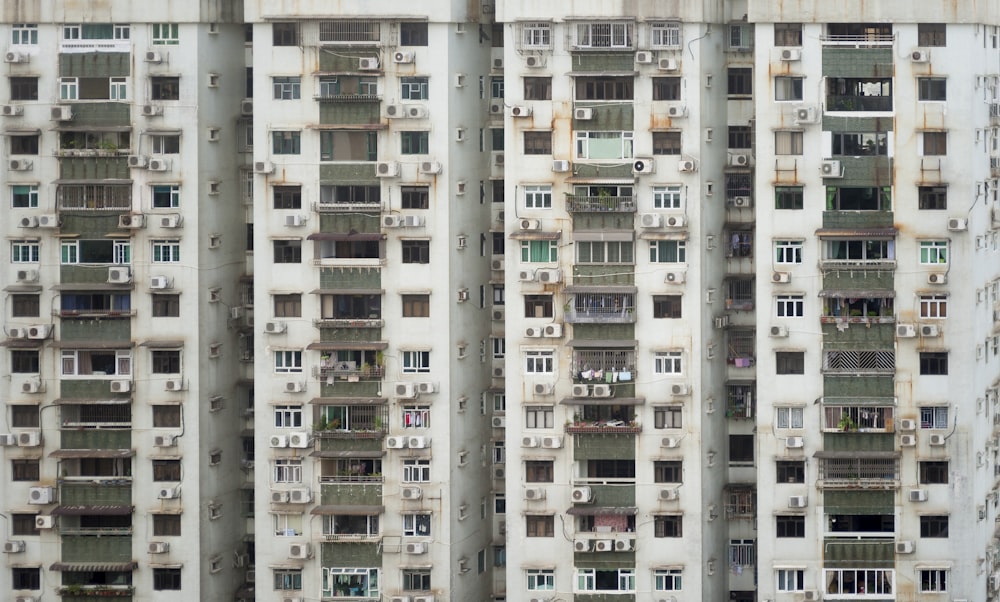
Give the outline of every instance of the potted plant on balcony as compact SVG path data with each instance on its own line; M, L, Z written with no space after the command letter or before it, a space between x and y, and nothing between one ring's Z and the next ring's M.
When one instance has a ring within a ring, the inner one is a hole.
M846 413L843 413L841 418L837 425L838 429L844 432L848 432L857 431L858 427L856 423L850 415Z

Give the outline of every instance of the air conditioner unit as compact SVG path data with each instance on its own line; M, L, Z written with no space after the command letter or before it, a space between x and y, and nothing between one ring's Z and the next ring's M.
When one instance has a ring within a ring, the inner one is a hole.
M564 173L569 171L571 165L568 160L552 160L552 171L556 173Z
M416 389L417 394L432 394L437 392L437 383L429 381L415 383Z
M398 51L393 54L393 62L403 64L413 63L414 59L414 53L405 51Z
M44 386L40 379L31 379L23 382L21 388L21 393L32 394L44 392Z
M411 598L408 596L393 596L390 598L390 602L411 602Z
M535 395L543 396L552 395L555 387L553 383L534 383L533 390Z
M33 596L18 596L14 598L14 602L38 602L38 599Z
M494 102L490 104L489 111L490 115L502 115L504 111L504 106L502 102Z
M154 435L153 442L154 447L172 447L176 445L176 439L174 435L164 434L158 434Z
M404 549L405 554L412 554L417 555L426 553L427 549L426 543L422 542L414 542L405 544Z
M916 489L908 491L908 502L925 502L928 498L926 490L920 489Z
M641 228L658 228L662 226L663 219L661 215L652 213L640 214L639 223Z
M728 165L736 167L744 167L749 166L750 162L750 155L746 153L730 153L728 156Z
M160 52L152 51L147 51L144 55L144 61L151 63L158 63L162 62L163 58Z
M788 499L788 508L804 508L808 505L808 501L807 496L803 495L798 496L790 496Z
M431 443L430 437L420 436L409 436L407 443L408 448L413 449L423 449L429 447Z
M285 216L285 227L299 227L304 226L307 220L306 216L296 214L294 215L289 215Z
M916 329L915 325L911 324L897 324L896 329L896 334L897 338L912 338L916 336Z
M614 551L614 541L609 539L610 540L595 540L594 544L594 548L596 552Z
M28 62L30 59L30 55L14 51L10 51L5 54L4 61L8 63L19 63Z
M572 387L572 397L590 397L590 389L589 385L583 384L574 384Z
M634 540L630 538L621 538L615 540L614 543L615 551L632 551L634 544Z
M130 392L131 388L131 380L111 380L110 383L110 391L113 393L125 393Z
M944 446L946 443L946 436L939 434L931 434L929 438L929 444L932 446Z
M792 275L788 272L774 272L771 279L772 283L789 283Z
M3 105L0 109L0 113L4 116L18 116L23 114L23 107L19 105Z
M166 487L159 489L158 494L158 499L164 500L167 499L176 499L180 497L180 490L179 486L177 487Z
M505 378L505 368L502 366L495 366L493 369L493 378Z
M948 230L953 231L966 231L968 228L968 220L963 218L949 218L947 224Z
M289 502L295 504L301 504L308 503L312 500L311 491L307 488L298 488L289 490Z
M26 545L24 541L8 541L4 543L4 553L21 553L25 551Z
M800 124L807 123L815 123L818 118L818 110L814 107L811 106L807 107L800 107L795 109L795 122ZM827 171L823 173L826 175Z
M13 434L8 433L4 434L0 434L0 447L9 447L16 446L17 442L17 437Z
M377 57L366 57L362 58L359 58L358 69L364 71L370 71L379 69L379 61Z
M288 557L292 559L306 559L311 557L311 544L307 543L296 543L289 545Z
M495 57L493 60L493 68L498 70L502 70L504 67L504 62L503 58L499 57Z
M300 449L308 447L310 441L308 433L304 432L293 432L288 435L288 446L292 448L300 448Z
M145 224L145 216L141 214L124 214L119 216L119 220L118 224L119 228L128 229L133 229L142 228Z
M921 325L920 328L920 337L935 337L939 336L940 332L938 326L934 325Z
M535 436L522 436L521 447L528 448L534 448L539 447L539 438Z
M927 275L927 282L930 284L947 284L947 275L944 273L932 273Z
M55 498L55 492L53 487L30 487L29 492L28 503L35 505L46 505L54 502Z
M186 382L182 379L167 379L164 383L164 391L182 391L186 389Z
M663 489L659 491L659 499L662 501L674 501L679 499L679 490L675 489Z
M50 529L54 528L55 522L55 517L48 515L39 515L35 517L35 529Z
M912 62L917 63L924 63L929 62L930 58L930 54L929 50L923 49L917 49L912 51L910 57Z
M640 64L651 64L655 61L654 53L649 51L638 51L635 55L635 63Z
M666 217L665 221L665 225L669 228L680 228L684 227L686 222L684 217L679 215L672 215Z
M27 338L31 339L40 340L47 339L50 335L52 331L52 325L45 324L41 325L34 325L27 328Z
M900 435L900 447L914 447L916 444L916 439L915 435L909 434L905 435Z
M585 487L576 487L571 490L571 498L574 503L591 503L593 500L593 491L591 487L583 486Z
M269 161L258 161L254 163L254 172L258 174L271 174L274 172L275 168L274 164Z
M535 275L535 277L538 282L550 284L561 282L561 271L558 269L537 269Z
M653 174L655 170L655 164L652 158L644 157L636 159L633 164L633 175Z
M72 120L73 116L72 107L64 105L57 105L52 107L51 108L51 119L55 121L67 121Z
M38 281L39 275L38 270L30 269L24 270L18 270L16 273L16 280L19 282L34 282Z
M385 445L387 449L405 449L407 442L407 438L400 436L390 436L385 438Z
M672 118L679 118L686 117L688 113L687 107L684 105L673 105L667 108L667 115Z
M494 416L491 422L493 428L505 428L506 422L504 416Z
M419 171L422 174L429 175L440 174L442 171L442 164L438 162L431 161L420 162Z
M678 162L678 171L682 172L689 173L697 171L697 166L694 160L682 160Z
M914 431L916 428L916 421L912 419L903 419L899 420L899 430L906 431Z
M677 60L672 58L660 58L657 64L659 69L665 71L677 71L679 68L679 64Z
M59 219L58 215L54 214L47 214L38 216L38 227L43 228L55 228L59 226Z
M162 228L166 228L171 229L180 227L181 221L181 216L178 214L173 214L169 215L159 216L159 226Z
M828 160L822 162L821 171L822 176L828 178L839 178L843 177L844 173L843 167L840 161L836 160Z
M536 56L529 56L525 59L525 63L526 67L531 68L540 68L545 66L546 62L545 57L534 55Z
M298 381L287 381L285 384L284 391L287 393L300 393L304 392L306 388L305 383Z
M405 107L406 117L413 119L420 119L427 118L429 114L428 110L426 107L418 105L410 105Z
M788 336L788 331L787 327L783 326L772 326L770 329L770 336L776 338L782 338Z
M519 222L519 229L523 231L537 231L541 229L541 221L537 219L521 219Z
M505 467L502 465L498 465L493 467L493 479L500 480L505 479Z
M416 389L414 383L410 382L397 382L394 387L394 397L409 399L416 397Z
M685 272L667 272L664 278L664 282L668 284L680 284L685 282Z
M28 171L32 169L33 165L32 160L22 159L13 159L9 161L9 170L14 171Z
M497 307L492 310L492 320L497 321L504 321L505 317L505 311L503 307Z
M914 543L911 541L900 541L895 543L895 552L898 554L910 554L914 552Z
M578 539L574 541L574 552L589 552L591 549L591 540L587 539Z
M268 334L276 334L285 332L287 327L285 323L278 321L272 322L266 322L264 325L264 332Z
M287 503L290 497L288 491L271 491L271 503Z
M661 447L668 448L677 448L680 443L680 439L675 437L662 437L660 443Z
M418 500L422 498L422 489L419 487L405 487L401 489L401 498L405 500Z
M394 228L402 226L403 220L401 216L391 215L387 215L382 217L382 226L386 228Z
M496 271L503 271L505 268L505 264L504 259L498 258L491 260L491 270ZM496 319L503 319L502 318L493 318Z
M510 113L512 117L530 117L533 112L531 107L525 106L515 105L510 108Z
M573 119L581 121L589 120L593 119L593 108L575 108L573 114Z
M411 602L435 602L435 597L432 595L424 595L420 596L414 596Z
M17 443L19 447L37 447L41 445L41 431L35 430L18 433Z
M166 171L170 170L171 164L170 160L162 159L150 159L146 168L151 171Z
M801 59L801 49L782 49L780 56L781 61L797 61Z
M141 112L142 116L149 117L162 115L163 111L163 107L159 105L152 104L142 105Z
M400 172L399 164L396 162L380 162L376 164L376 176L385 178L398 177Z
M542 337L557 338L562 336L563 332L561 323L552 323L554 324L549 324L543 327Z
M400 227L424 227L424 217L419 215L406 215L401 217Z
M148 545L147 550L149 554L161 554L169 552L169 542L149 542Z
M241 115L245 116L249 116L253 114L253 100L248 98L241 100L240 109Z
M288 440L287 436L283 435L272 435L269 439L269 446L272 448L284 448L288 446Z
M541 439L541 447L548 449L558 449L562 448L563 444L563 438L560 436L546 436Z
M153 276L150 280L150 289L159 290L167 289L171 288L172 284L171 279L165 276Z
M28 338L28 328L16 328L9 328L7 331L7 337L11 339L24 339Z
M597 398L607 398L612 396L613 391L611 385L605 384L595 384L591 389L591 396Z
M673 384L670 389L673 396L685 396L690 394L690 387L685 384Z
M38 227L38 221L37 217L33 216L28 216L20 219L19 223L19 227L24 228L34 228Z
M727 206L737 208L749 208L752 206L752 202L751 197L745 196L735 196L727 199Z
M492 152L492 163L494 166L501 167L505 164L505 156L504 152Z
M789 449L800 449L804 447L804 439L801 437L789 437L785 439L785 447Z

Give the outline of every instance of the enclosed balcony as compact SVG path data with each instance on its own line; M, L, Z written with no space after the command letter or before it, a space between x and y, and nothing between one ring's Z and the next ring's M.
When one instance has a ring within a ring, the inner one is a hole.
M871 350L846 349L842 350L824 350L823 355L822 373L832 375L862 375L895 374L895 352L891 349L875 349Z
M360 457L340 458L323 458L320 463L320 472L319 479L320 483L379 483L383 482L382 465L382 452L370 452L380 457L368 458Z
M725 509L726 519L752 518L756 518L756 490L753 486L735 485L729 485L726 495Z
M572 195L566 196L567 211L572 212L633 212L637 209L633 186L607 184L609 185L600 185L576 186Z
M823 397L822 415L823 421L822 428L824 432L894 433L894 400L890 398L839 398Z
M325 349L320 359L320 363L314 367L314 377L323 380L337 379L346 380L379 380L383 378L385 369L384 359L382 351L387 344L381 343L370 343L371 349L362 349L363 343L345 343L339 346L356 348ZM327 347L335 344L315 343L312 348Z
M317 212L344 212L367 211L377 212L381 210L381 187L377 185L343 185L321 184L319 201L314 207Z
M895 321L893 291L857 290L855 291L821 291L820 296L823 300L823 313L820 319L822 323L891 323Z
M381 98L377 93L377 84L378 78L374 76L350 75L320 75L318 79L317 93L315 99L320 102L343 103L367 103L380 102Z
M751 420L755 418L756 402L756 386L755 381L729 381L726 386L727 395L726 406L726 414L728 418L735 419L746 419Z
M641 432L641 427L638 422L635 407L638 401L634 399L621 400L622 403L611 403L612 399L605 403L601 403L596 399L593 400L575 400L566 403L580 404L576 409L571 422L566 424L565 432L570 434L583 433L618 433L633 434Z
M563 290L569 295L566 306L565 321L569 323L633 323L635 319L635 287L627 286L590 287L586 286L570 286Z
M71 285L60 285L60 308L53 311L54 315L64 318L126 318L135 315L135 311L131 307L131 294L127 291L116 292L95 290L89 291L70 291ZM87 285L80 285L72 288L83 288Z
M630 381L634 380L636 376L636 354L634 348L624 349L607 349L575 348L572 357L572 368L574 382L583 383L602 383L611 384L615 382ZM613 341L608 341L602 346L609 347L614 347ZM600 341L588 342L600 346ZM635 342L629 342L633 347Z
M899 453L890 451L881 452L875 451L823 451L815 453L820 462L817 484L820 488L839 489L894 489L899 487Z
M897 232L893 229L871 229L863 236L859 230L857 236L834 236L835 231L822 230L817 233L823 237L821 268L827 269L874 270L890 270L895 268L895 242L893 238ZM829 238L824 237L829 234Z
M129 211L132 207L132 190L131 181L111 184L83 183L69 183L59 184L56 191L57 208L61 210L84 211Z
M322 232L309 235L306 239L314 241L315 256L314 264L326 266L382 266L385 261L385 235L380 233L352 231L348 232Z
M827 77L826 108L827 112L891 112L893 108L892 78L863 78Z
M753 278L730 278L725 282L726 290L726 297L725 301L727 310L750 311L754 310L755 292L755 282Z
M748 368L753 366L756 362L755 335L755 330L743 328L735 328L727 331L727 363L738 368Z
M321 317L313 321L316 326L322 328L380 328L384 323L381 317L381 305L382 297L381 292L359 292L351 293L322 294L320 299L321 303Z
M316 421L313 425L314 435L319 438L338 438L351 439L370 437L383 437L389 428L389 415L388 406L383 404L364 404L346 405L323 405L317 410Z

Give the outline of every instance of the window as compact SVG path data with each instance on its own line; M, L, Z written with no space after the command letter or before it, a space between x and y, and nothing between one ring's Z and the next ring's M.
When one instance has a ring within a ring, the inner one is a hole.
M292 22L279 22L272 24L272 42L273 46L297 46L299 39L299 24Z
M36 513L24 514L11 513L11 523L12 535L40 535L39 531L36 527Z
M302 514L273 514L273 521L274 535L282 537L300 536L303 532L302 523Z
M668 374L676 376L683 374L683 352L679 351L669 351L665 352L658 352L654 353L654 372L657 374Z
M675 461L653 461L654 473L654 483L682 483L682 461L679 460Z
M152 41L153 45L175 45L179 44L178 24L174 23L162 24L153 23L152 28Z
M529 155L550 155L552 152L551 131L524 131L524 154Z
M614 131L577 131L575 135L576 143L576 157L580 159L607 160L631 159L633 155L633 131L624 132Z
M737 96L751 96L753 88L752 85L752 68L737 68L733 67L728 69L727 73L728 87L728 94L730 97Z
M554 351L550 350L529 350L525 352L525 372L528 374L552 374L554 371Z
M623 77L605 76L596 76L592 77L578 77L574 79L575 100L632 100L634 96L634 78L630 76Z
M804 314L804 295L798 294L793 295L779 295L775 297L776 311L776 317L802 317Z
M681 27L679 22L654 22L649 24L650 32L650 48L679 48L681 45Z
M548 569L528 569L526 572L526 588L530 591L549 591L554 590L554 570Z
M948 592L947 583L948 569L922 569L919 571L920 579L920 592Z
M886 156L888 152L888 135L884 132L837 132L832 134L832 156Z
M505 96L505 85L502 77L490 77L490 98L495 99L503 99Z
M11 187L11 204L13 208L38 208L38 185L15 185Z
M653 317L659 319L665 318L674 319L678 319L682 317L682 297L679 295L653 295Z
M776 374L785 375L804 374L804 352L779 352L775 352L776 368Z
M921 77L917 79L918 89L918 101L943 101L947 100L947 79L942 77Z
M947 155L947 132L924 132L922 137L923 141L923 156L936 156Z
M786 46L795 47L802 46L802 23L774 23L774 46Z
M683 536L683 516L679 514L673 515L654 515L654 537L661 538L679 538Z
M425 294L404 294L402 297L402 317L429 317L429 295Z
M920 241L919 246L919 261L921 265L938 265L947 263L948 241L940 240L934 241Z
M653 207L657 209L680 209L682 206L682 187L678 185L673 185L669 186L656 186L652 188L653 200Z
M525 428L554 428L554 412L552 406L527 406L525 409Z
M11 587L15 590L41 590L41 569L36 567L15 567L11 569Z
M150 135L150 145L151 153L155 155L164 154L179 154L180 150L180 135Z
M554 537L554 516L550 515L543 516L533 515L524 516L526 527L526 537Z
M180 186L175 184L169 185L152 185L152 205L154 209L175 208L179 207L180 193Z
M276 155L298 155L301 151L301 132L297 131L272 131L272 153Z
M38 155L39 151L39 136L37 135L9 135L10 141L10 155Z
M412 350L401 352L402 360L402 373L430 373L429 358L430 351L417 351Z
M668 132L652 132L653 155L681 155L681 131L670 131Z
M12 241L11 246L11 259L12 263L38 263L40 259L40 243L33 241Z
M411 483L420 483L431 481L430 468L430 460L423 460L412 459L403 461L403 465L402 482Z
M425 210L429 208L429 190L427 186L401 186L401 209L421 209Z
M738 126L730 125L728 128L728 148L733 149L750 149L752 146L752 129L748 126Z
M948 429L948 413L949 408L946 406L936 406L934 407L924 407L920 408L920 429Z
M131 243L126 240L79 240L67 241L61 242L61 264L70 264L88 263L97 264L111 264L124 265L130 263L130 257Z
M429 37L428 34L428 24L425 22L402 22L399 27L400 43L401 46L428 46Z
M301 294L279 294L273 296L274 312L274 317L301 317Z
M377 132L369 131L335 130L324 130L319 132L320 136L320 161L371 162L376 160L378 151ZM353 201L374 204L378 202L377 192L372 192L365 201ZM361 190L368 191L367 187L360 189L347 189L357 195ZM343 188L338 187L334 189L339 197Z
M79 82L77 77L63 77L59 79L60 89L60 100L79 100Z
M402 515L403 521L403 536L414 537L429 537L431 534L431 514L427 513L410 513Z
M529 209L552 209L552 185L524 185L525 207Z
M775 101L801 101L803 98L803 77L775 76Z
M494 151L503 151L505 142L504 137L504 130L501 128L491 128L488 130L489 134L489 150Z
M776 569L776 592L800 592L804 591L804 569ZM783 517L778 517L779 521ZM795 517L799 519L805 517ZM784 517L788 519L793 517Z
M302 480L302 458L278 458L273 461L273 479L274 483L300 483Z
M947 295L919 295L920 317L926 319L942 319L947 318Z
M34 101L38 100L38 77L9 77L11 101Z
M918 23L918 45L926 47L942 47L946 46L946 24L942 23Z
M803 241L798 241L779 240L774 242L775 250L775 264L798 264L802 263L802 253Z
M35 405L15 405L10 405L11 419L10 426L17 428L38 428L40 425L39 408Z
M323 535L375 537L379 535L379 515L354 514L324 515L323 524Z
M181 536L181 516L177 514L152 514L152 526L153 536Z
M12 294L10 297L11 317L40 317L40 299L38 294Z
M302 240L298 239L291 240L277 240L273 241L274 263L301 263Z
M733 464L742 464L753 463L754 459L754 435L729 435L729 462Z
M599 23L582 23L576 25L576 47L581 48L630 48L633 44L633 36L634 24L630 22L603 22Z
M181 414L180 407L176 405L153 405L152 410L153 426L157 428L181 428Z
M300 373L303 371L302 364L302 351L296 350L279 350L274 352L274 371L277 373Z
M155 374L180 374L181 370L181 352L178 350L153 350L151 353L151 372Z
M427 154L429 151L429 132L425 131L400 131L401 143L401 154L407 155L420 154Z
M686 243L683 241L650 241L649 254L651 263L682 263L686 262Z
M429 428L431 411L429 406L423 405L418 406L406 406L402 408L401 424L403 428Z
M525 482L530 483L550 483L554 482L553 461L549 460L527 460L525 463Z
M152 460L153 482L174 482L181 481L181 460Z
M945 515L920 516L920 538L948 538L948 529L949 517Z
M947 192L948 190L946 186L920 186L918 189L918 208L921 210L947 210Z
M920 352L919 356L920 372L921 375L948 375L948 352Z
M537 22L535 23L525 23L521 25L521 46L527 48L547 48L551 46L551 23Z
M179 77L173 76L153 76L151 79L151 100L164 101L168 101L179 100Z
M524 297L525 316L529 318L552 318L554 314L553 294L526 294Z
M400 77L401 93L401 99L414 101L417 100L428 100L428 88L429 77Z
M775 407L776 415L775 428L782 429L800 429L804 427L803 411L803 407Z
M803 155L803 132L799 131L774 131L775 145L775 155Z
M949 483L949 466L948 461L918 461L919 473L919 484L945 484Z
M303 412L301 406L285 405L274 406L274 426L277 428L300 428L302 425L302 418Z
M38 374L40 369L39 354L38 350L19 350L15 349L10 351L10 367L12 373L23 374Z
M272 78L273 98L277 100L285 100L300 99L301 93L301 77L297 76L277 76Z
M11 28L12 34L11 41L12 45L38 45L38 28L37 24L13 24Z
M402 263L407 264L429 264L429 245L430 241L426 240L401 240L402 259Z
M64 376L112 377L117 376L127 376L131 374L131 350L62 350L60 360L60 374Z
M174 240L158 240L152 242L153 263L180 263L180 241Z
M607 591L614 592L631 592L635 590L635 577L633 569L590 569L578 568L576 578L576 590L582 592L592 591L597 592Z
M540 240L520 240L521 252L521 262L526 263L549 263L558 261L558 241Z
M526 101L533 100L551 100L551 77L524 77L524 98Z
M38 459L13 459L11 462L11 477L13 481L38 481L40 478L40 464Z
M180 313L179 294L154 294L152 297L152 317L179 317Z
M579 240L575 242L577 264L634 264L634 243L630 241L587 241Z
M683 427L682 415L683 415L682 407L678 406L664 406L654 408L654 428L661 429L678 429Z
M299 569L273 569L273 582L275 590L302 590L302 571Z

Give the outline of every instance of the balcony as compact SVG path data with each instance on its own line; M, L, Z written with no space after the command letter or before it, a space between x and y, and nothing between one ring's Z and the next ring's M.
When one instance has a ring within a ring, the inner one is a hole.
M615 382L632 381L635 377L636 355L633 349L627 350L574 350L573 355L573 374L574 382L587 384L592 382L610 384Z
M314 377L320 380L337 379L354 381L365 380L379 380L383 378L385 373L384 362L379 364L372 358L371 363L361 358L354 360L341 360L332 356L323 356L318 366L313 369Z
M313 435L319 439L349 439L382 438L388 432L389 418L388 407L384 405L344 405L342 406L324 406L320 408L318 420L313 424Z
M846 292L833 292L821 291L820 296L825 297L824 302L823 314L820 318L821 323L827 324L842 323L875 324L887 324L895 322L894 307L894 298L885 296L875 296L876 291L859 291ZM891 294L890 290L881 294ZM850 297L842 295L855 295Z
M314 325L318 328L334 328L338 329L349 328L380 328L384 326L384 320L380 319L330 319L320 318L313 321Z
M130 211L132 207L132 188L130 184L62 184L57 187L57 209L64 211Z
M577 292L572 295L572 300L565 314L565 321L569 323L598 323L602 324L619 323L635 323L635 294L618 292Z
M823 356L822 373L829 375L878 375L882 374L890 375L895 373L895 352L891 350L866 350L846 349L844 350L825 350Z
M567 211L579 213L594 212L636 212L636 202L634 196L607 196L567 195L566 200Z
M383 483L382 464L381 458L368 458L356 457L354 458L325 458L321 460L319 480L320 484L330 484L335 483L348 484ZM382 452L372 452L372 454L378 453L380 457Z
M824 399L823 412L823 432L861 433L894 433L894 407L890 405L850 405L828 404L829 399Z
M753 488L743 487L731 487L727 494L725 509L727 519L750 518L756 517L756 492Z
M97 585L77 585L72 585L61 586L57 588L57 594L66 597L127 597L131 598L135 592L135 588L131 586Z
M899 454L895 452L834 451L830 452L817 452L816 456L820 459L819 475L817 482L817 487L829 489L895 489L899 487Z

